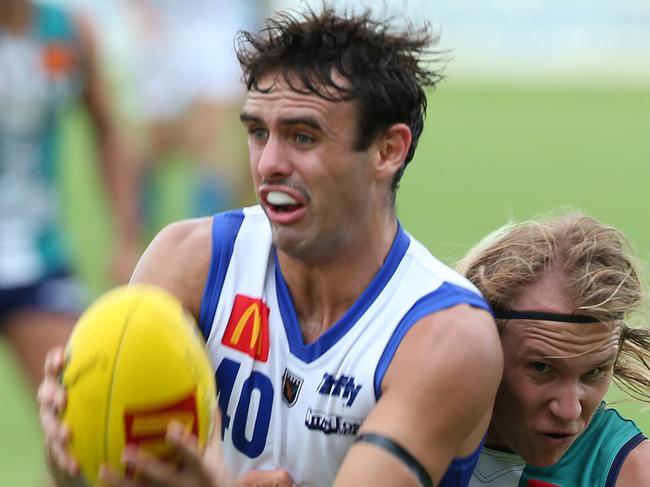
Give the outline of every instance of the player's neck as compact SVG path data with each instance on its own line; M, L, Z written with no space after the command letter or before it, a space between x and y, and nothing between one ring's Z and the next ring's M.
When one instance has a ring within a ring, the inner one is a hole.
M309 343L314 341L340 319L358 299L368 286L383 264L395 238L398 223L394 220L387 225L382 226L383 230L375 231L371 238L359 238L355 244L349 246L349 250L321 265L305 264L282 255L278 255L283 275L291 293L305 342Z
M507 446L506 442L501 439L500 436L491 429L489 429L486 436L485 441L485 446L493 450L506 453L515 453L512 449Z

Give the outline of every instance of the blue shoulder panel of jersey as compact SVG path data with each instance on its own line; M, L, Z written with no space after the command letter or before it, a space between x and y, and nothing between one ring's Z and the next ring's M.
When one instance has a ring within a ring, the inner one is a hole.
M480 295L470 290L445 281L439 288L418 300L406 314L396 328L385 349L377 365L374 380L375 397L379 399L381 391L381 383L399 345L408 331L423 317L438 311L452 307L459 304L465 304L491 312L488 304Z
M234 244L244 219L244 214L242 209L217 214L213 217L212 230L212 256L208 275L200 306L199 326L204 337L207 341L210 333L214 316L225 278L226 273L233 253Z
M359 318L375 300L389 281L399 265L410 244L410 238L399 225L397 234L389 252L382 266L369 285L349 310L329 329L314 342L305 345L302 334L291 296L283 277L275 253L276 286L280 311L290 347L291 353L307 363L311 363L327 351L352 328Z
M460 458L453 458L451 463L448 469L438 485L438 487L466 487L469 483L480 456L481 450L484 444L484 440L482 440L476 450L468 456Z

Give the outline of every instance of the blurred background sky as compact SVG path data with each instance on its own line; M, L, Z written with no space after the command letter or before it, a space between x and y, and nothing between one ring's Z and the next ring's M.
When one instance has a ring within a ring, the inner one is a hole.
M559 1L537 0L422 0L346 1L338 0L334 4L358 9L366 6L389 15L402 15L417 22L426 19L441 33L441 46L452 51L454 60L449 64L448 73L450 77L474 80L480 78L495 81L577 81L642 83L650 80L650 3L646 0L567 0ZM289 0L274 0L274 8L285 8L302 4ZM302 2L316 7L321 2Z
M329 4L357 10L366 7L387 15L403 16L417 22L428 20L442 35L441 47L452 50L453 58L448 70L450 76L468 79L544 81L591 80L596 83L603 82L641 83L650 80L650 3L646 0L565 0L561 1L529 0L496 0L488 2L477 0L335 0ZM132 38L128 23L128 1L120 0L52 0L57 3L72 6L98 20L97 26L103 46L114 55L119 51L128 52ZM162 4L176 3L182 9L211 5L238 11L239 18L248 17L252 25L272 11L309 5L319 9L321 1L269 0L247 0L232 2L217 0L153 0Z

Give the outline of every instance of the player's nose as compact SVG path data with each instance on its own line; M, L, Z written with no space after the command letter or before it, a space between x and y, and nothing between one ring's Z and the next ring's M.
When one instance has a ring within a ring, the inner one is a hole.
M549 408L552 414L564 422L569 422L577 420L582 415L582 407L583 391L579 384L569 381L562 384L556 391L553 398L549 401Z
M272 136L271 134L260 154L257 165L257 169L262 179L269 180L279 177L285 177L290 175L293 170L293 166L291 163L285 146L280 138Z

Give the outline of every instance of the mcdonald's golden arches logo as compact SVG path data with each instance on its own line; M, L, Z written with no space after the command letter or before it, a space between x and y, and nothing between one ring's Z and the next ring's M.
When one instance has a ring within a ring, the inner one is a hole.
M249 355L254 359L264 362L268 361L269 345L269 334L268 323L269 309L261 299L236 294L230 317L224 334L221 343L226 346L240 351Z

